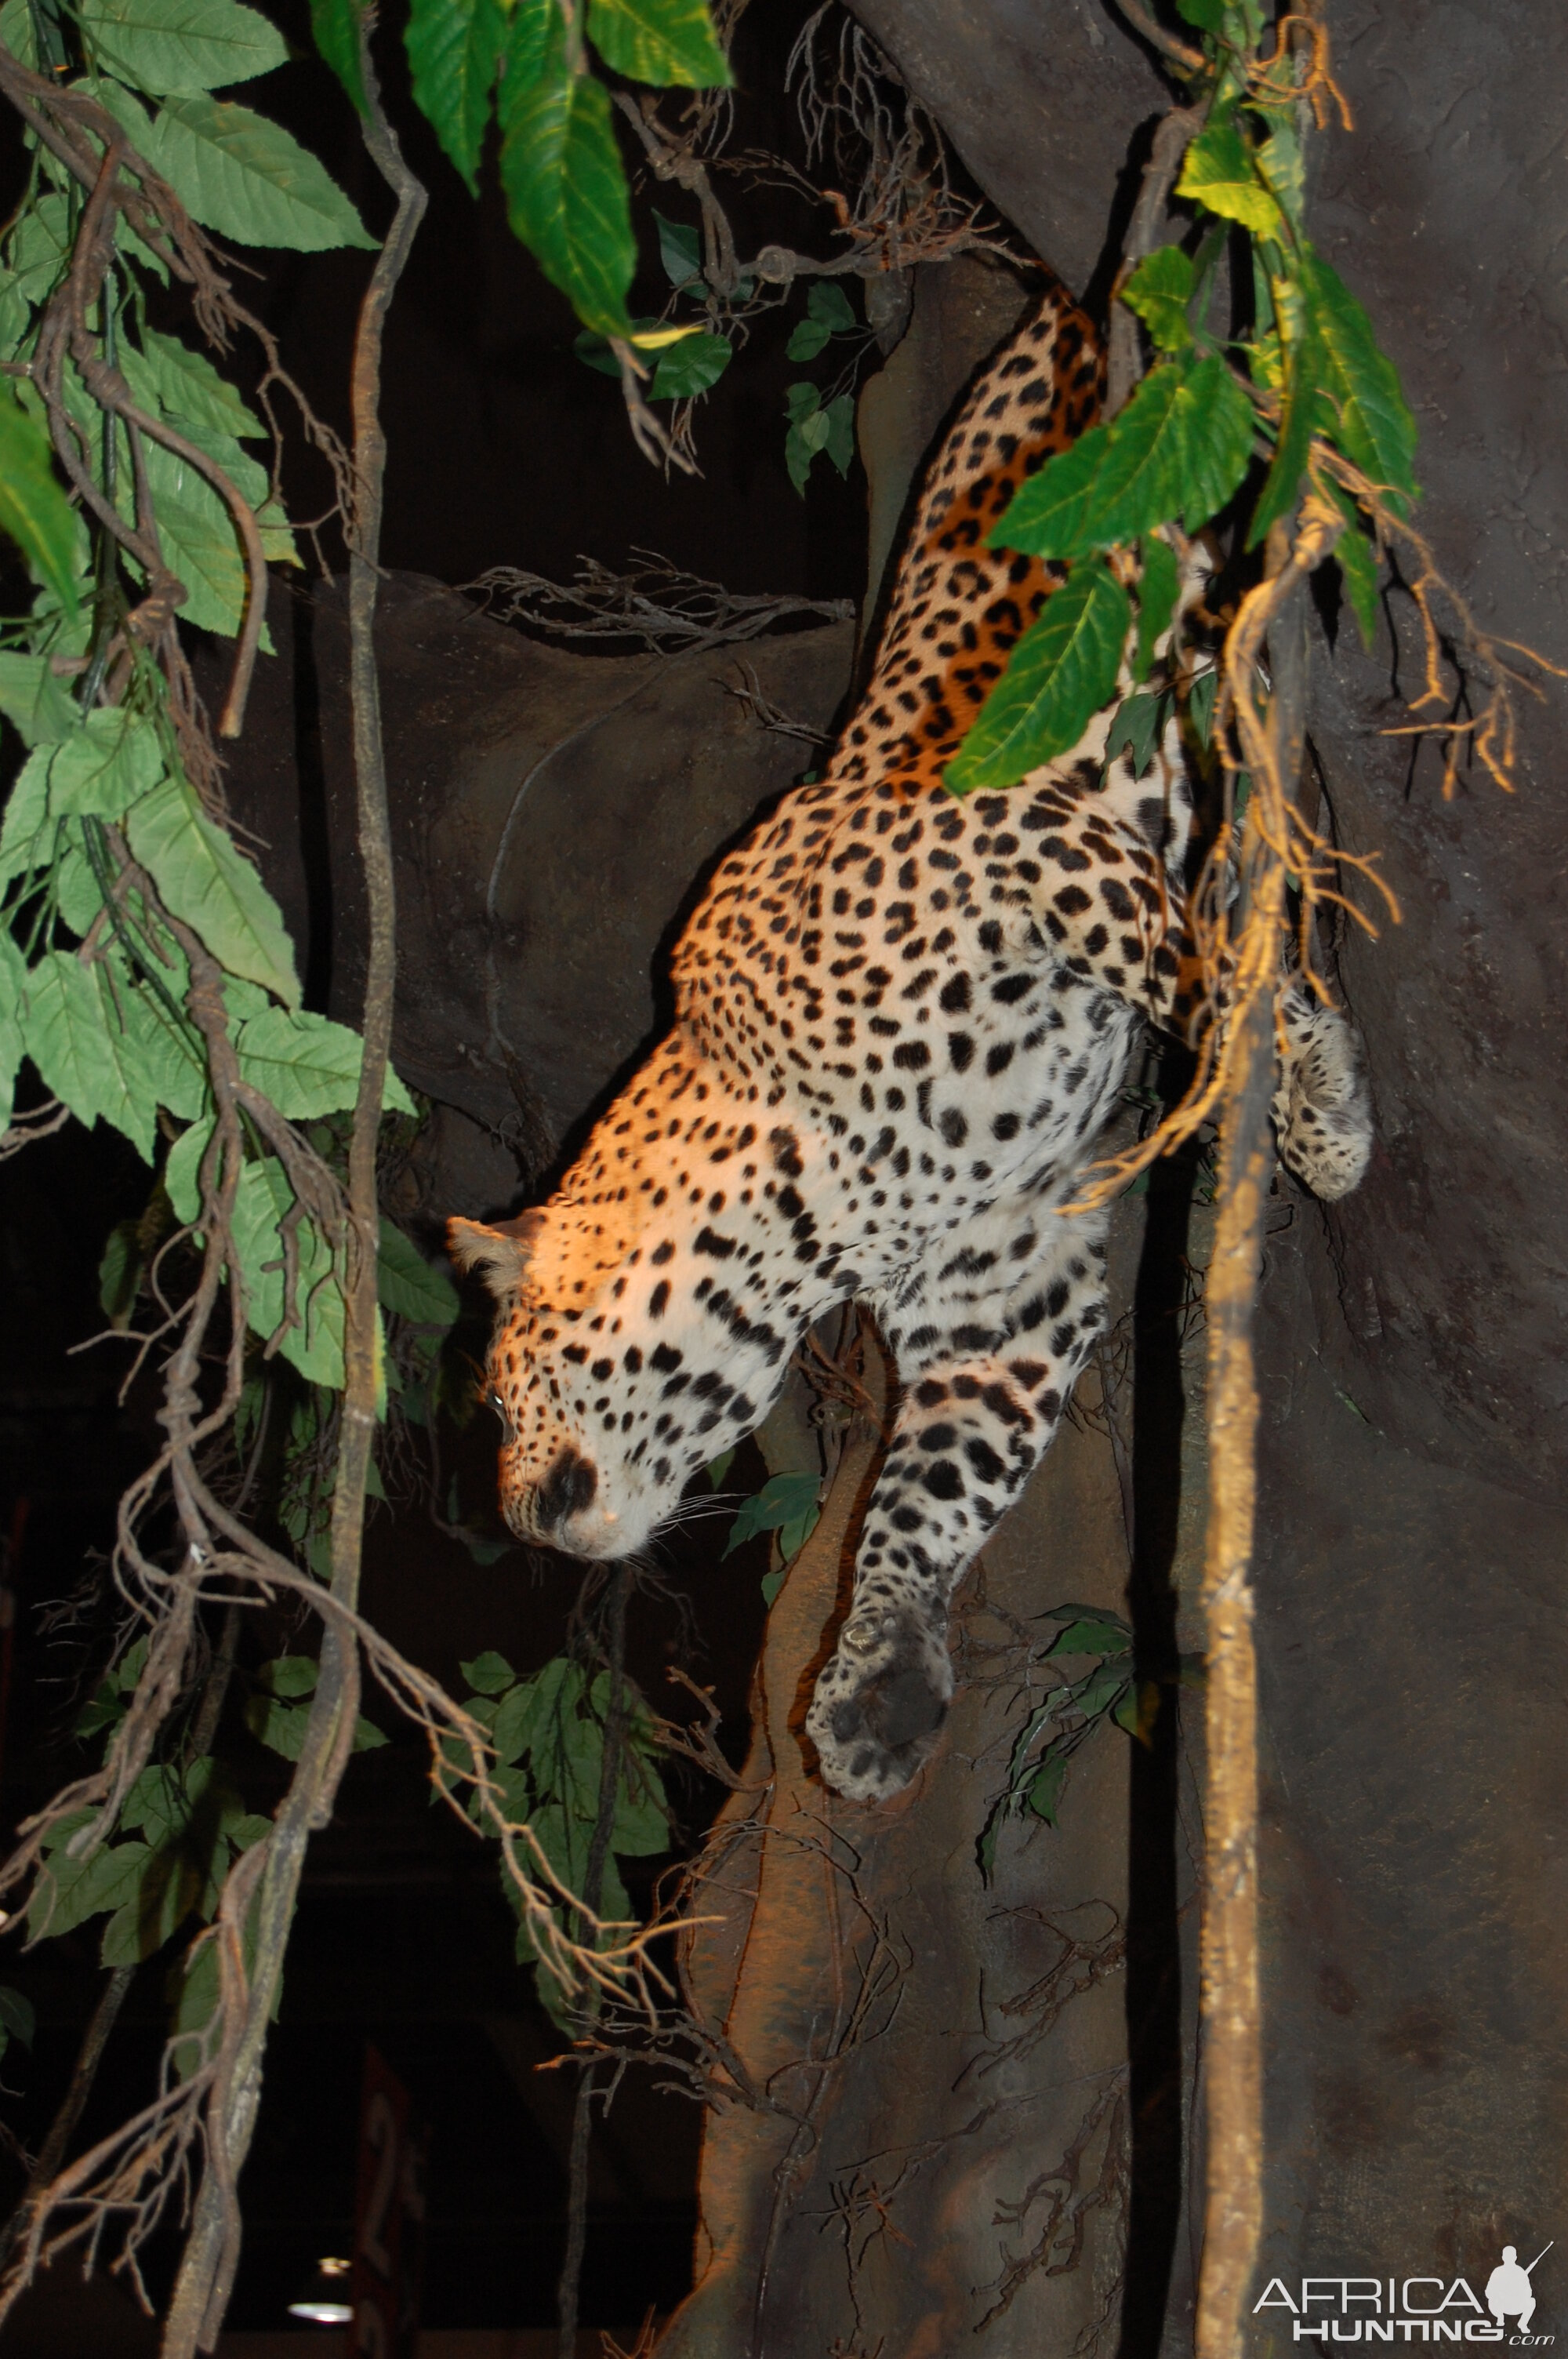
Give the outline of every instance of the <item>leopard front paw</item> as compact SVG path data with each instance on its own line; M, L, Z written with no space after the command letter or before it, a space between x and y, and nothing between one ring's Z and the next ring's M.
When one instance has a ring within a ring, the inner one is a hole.
M901 1791L928 1756L947 1708L955 1685L944 1629L936 1629L914 1609L875 1599L853 1609L841 1632L838 1647L818 1678L806 1723L828 1786L857 1802L886 1800Z

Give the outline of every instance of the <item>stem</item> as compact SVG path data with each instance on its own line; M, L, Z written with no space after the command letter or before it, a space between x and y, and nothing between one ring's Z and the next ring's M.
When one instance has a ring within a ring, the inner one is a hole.
M1202 128L1208 111L1206 104L1170 110L1157 126L1124 245L1122 277L1154 248L1158 232L1163 226L1171 191L1188 145ZM1141 373L1138 317L1119 299L1113 299L1110 309L1107 390L1104 417L1112 418L1130 398Z
M106 2046L135 1973L135 1966L122 1966L112 1970L81 2039L69 2088L33 2166L23 2195L0 2234L0 2276L4 2276L17 2245L25 2234L39 2196L51 2185L59 2170L90 2095Z
M1274 689L1269 703L1265 777L1256 780L1243 853L1245 984L1230 1026L1221 1118L1220 1208L1206 1293L1211 1477L1203 1592L1207 1642L1206 1708L1207 1787L1206 1900L1202 1936L1202 1994L1208 2136L1207 2198L1196 2336L1197 2359L1238 2359L1261 2223L1263 2150L1257 1881L1257 1680L1251 1573L1255 1527L1258 1402L1252 1330L1273 1156L1270 1114L1275 1075L1275 991L1285 931L1283 864L1258 831L1259 805L1268 797L1292 797L1303 745L1306 650L1303 584L1297 575L1272 616L1269 637ZM1271 535L1269 575L1284 571L1284 533Z
M426 206L426 191L406 168L383 106L370 55L367 19L362 19L362 64L368 106L361 126L368 151L396 198L396 212L361 304L351 379L356 490L350 578L351 671L359 832L370 924L362 1071L350 1149L343 1404L331 1527L331 1593L348 1609L356 1605L361 1565L364 1491L379 1391L379 1332L376 1302L378 1215L374 1158L393 1018L395 898L373 636L385 453L378 405L385 316ZM254 2128L266 2035L310 1833L327 1823L352 1743L360 1686L357 1648L334 1617L323 1634L319 1677L295 1777L275 1822L255 1907L255 1958L236 2038L217 2079L208 2116L209 2158L162 2344L163 2359L189 2359L215 2346L238 2264L241 2222L233 2189Z
M613 1826L625 1729L624 1647L626 1613L633 1578L630 1569L622 1565L613 1575L610 1603L609 1688L597 1815L588 1854L581 1897L586 1908L597 1915ZM589 2158L593 2078L591 2066L583 2067L575 2101L568 2159L568 2235L558 2287L559 2359L575 2359L581 2270L585 2250ZM589 1998L589 2016L597 2019L603 2001L596 1986ZM579 1938L592 1943L593 1929L579 1919Z

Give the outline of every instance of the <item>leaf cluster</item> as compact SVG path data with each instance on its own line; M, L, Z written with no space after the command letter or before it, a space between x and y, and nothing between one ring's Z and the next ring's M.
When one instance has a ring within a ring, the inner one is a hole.
M1327 454L1357 470L1388 516L1407 517L1415 498L1413 419L1363 307L1304 234L1298 101L1284 42L1275 60L1260 58L1260 27L1249 0L1196 0L1184 14L1204 34L1202 55L1184 53L1201 127L1187 147L1175 193L1192 215L1185 236L1144 256L1119 288L1119 299L1143 321L1155 362L1121 410L1051 460L1021 487L989 534L990 546L1024 552L1065 570L1065 579L1021 640L946 777L954 794L1006 787L1074 747L1119 687L1141 683L1176 611L1175 567L1156 552L1229 518L1236 506L1240 545L1250 550L1293 512L1309 481L1344 520L1336 555L1362 634L1370 640L1378 592L1379 520L1323 467ZM1249 334L1227 342L1210 326L1218 267L1237 236L1249 248L1254 319Z
M488 1734L496 1759L493 1781L511 1822L528 1825L563 1886L575 1893L584 1890L600 1802L612 1675L607 1670L590 1673L571 1655L557 1656L533 1674L520 1678L503 1657L492 1649L460 1667L472 1692L466 1709ZM599 1947L612 1945L611 1928L634 1922L634 1914L615 1859L661 1854L672 1846L671 1813L658 1768L656 1724L636 1690L622 1680L630 1701L617 1765L613 1815L596 1913L605 1922ZM520 1962L535 1961L535 1981L541 2001L557 2022L567 2025L560 1983L546 1967L519 1905L513 1879L503 1881L519 1918L515 1949ZM484 1823L485 1807L477 1796L466 1806L476 1825ZM447 1753L453 1768L460 1767L456 1746L448 1739Z
M805 1545L819 1519L821 1479L817 1473L788 1471L773 1475L759 1492L745 1501L735 1516L724 1552L726 1557L762 1532L776 1533L779 1562L764 1575L762 1584L765 1602L771 1606L782 1586L787 1568Z
M1006 1785L991 1808L980 1838L978 1855L983 1879L991 1880L1001 1828L1009 1819L1033 1818L1056 1829L1074 1754L1100 1726L1113 1723L1147 1746L1162 1700L1159 1680L1139 1675L1130 1624L1107 1609L1065 1603L1039 1617L1061 1625L1036 1658L1054 1669L1086 1660L1089 1668L1067 1670L1028 1715L1011 1747ZM1196 1669L1184 1658L1184 1674Z
M472 193L492 121L499 131L501 176L513 227L588 329L602 337L643 341L626 308L637 261L626 173L612 126L611 96L590 62L589 47L611 71L654 87L727 87L731 77L704 0L593 0L571 11L547 0L414 0L406 36L414 97ZM358 12L354 0L312 0L316 42L358 105L364 103L358 71Z

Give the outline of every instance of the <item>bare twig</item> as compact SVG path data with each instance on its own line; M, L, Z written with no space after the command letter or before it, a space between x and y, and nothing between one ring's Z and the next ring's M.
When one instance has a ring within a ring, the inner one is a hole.
M634 1576L630 1566L619 1565L612 1573L610 1597L607 1661L609 1685L602 1745L597 1812L585 1864L582 1900L589 1913L599 1909L616 1810L628 1721L624 1669L626 1610ZM557 2291L560 2359L575 2359L580 2281L586 2238L591 2109L596 2093L592 2062L582 2068L576 2091L568 2157L568 2233ZM597 2019L602 2001L597 1986L589 1995L589 2020ZM591 1924L580 1921L579 1938L592 1940Z
M482 599L497 619L567 639L631 640L658 653L700 650L753 639L784 621L810 617L830 622L853 618L853 602L733 592L719 583L686 572L654 552L633 549L627 568L618 573L592 558L580 558L576 581L565 586L522 569L493 567L465 587Z

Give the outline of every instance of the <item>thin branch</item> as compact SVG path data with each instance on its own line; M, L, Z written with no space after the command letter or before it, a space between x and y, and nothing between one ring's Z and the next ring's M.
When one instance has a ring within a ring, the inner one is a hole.
M616 1812L628 1721L624 1665L626 1613L634 1577L631 1567L620 1564L612 1574L610 1598L607 1670L609 1681L597 1812L585 1866L582 1898L588 1911L598 1912ZM580 2282L586 2239L591 2108L596 2093L591 2062L580 2073L576 2093L568 2158L568 2234L557 2289L560 2359L575 2359ZM596 2022L602 2005L598 1988L589 1995L589 2019ZM579 1939L592 1939L591 1929L579 1921Z
M376 1295L378 1223L375 1153L392 1028L395 963L393 871L373 636L385 449L379 412L382 346L386 313L426 207L426 191L407 168L382 106L364 16L361 21L361 63L368 104L361 127L371 158L396 197L396 212L361 304L352 371L355 486L350 581L351 678L359 828L370 928L360 1082L350 1146L343 1389L331 1525L331 1597L352 1610L358 1596L366 1480L380 1379ZM164 2337L164 2359L187 2359L216 2343L238 2265L241 2223L233 2188L254 2130L267 2028L310 1832L327 1823L352 1743L360 1692L358 1649L340 1623L328 1622L298 1766L266 1849L257 1904L254 1962L247 1987L240 1951L223 1962L244 1998L206 2108L208 2162Z

